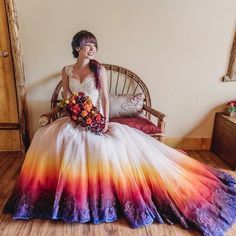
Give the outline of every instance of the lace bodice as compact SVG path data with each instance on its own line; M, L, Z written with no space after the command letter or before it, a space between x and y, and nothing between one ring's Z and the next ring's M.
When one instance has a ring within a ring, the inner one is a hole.
M65 67L66 71L67 76L68 74L69 82L69 87L72 93L73 92L83 92L92 99L93 105L96 106L99 111L103 114L103 112L101 106L100 94L98 89L96 87L95 77L93 76L88 77L83 81L81 82L73 76L72 69L73 69L73 65L69 65Z

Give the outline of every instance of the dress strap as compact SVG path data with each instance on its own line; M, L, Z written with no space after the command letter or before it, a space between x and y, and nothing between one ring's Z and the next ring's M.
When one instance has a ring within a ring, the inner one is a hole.
M65 67L65 71L68 77L71 77L72 73L72 65L68 65L66 66Z

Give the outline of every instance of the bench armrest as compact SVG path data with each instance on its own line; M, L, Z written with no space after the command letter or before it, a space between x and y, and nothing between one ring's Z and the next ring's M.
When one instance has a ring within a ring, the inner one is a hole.
M50 112L49 112L41 115L39 119L39 122L40 126L45 126L51 122L52 121L52 117L58 112L60 111L60 108L58 107L53 108Z
M157 125L161 130L164 134L165 129L165 125L167 120L167 116L163 113L145 104L144 103L143 108L144 110L148 112L152 115L157 118Z

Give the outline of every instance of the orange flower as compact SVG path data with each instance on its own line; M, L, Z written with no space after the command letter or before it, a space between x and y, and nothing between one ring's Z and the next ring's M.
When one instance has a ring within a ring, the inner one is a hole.
M91 118L87 118L86 120L86 124L90 125L92 123L92 119Z
M83 117L87 116L88 112L84 110L81 112L81 114Z
M92 104L86 104L85 103L84 108L87 112L90 112L92 108Z

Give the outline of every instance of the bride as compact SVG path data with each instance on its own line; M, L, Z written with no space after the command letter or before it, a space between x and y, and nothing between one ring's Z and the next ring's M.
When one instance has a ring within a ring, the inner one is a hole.
M230 226L236 217L236 191L234 187L235 180L228 174L201 163L133 128L117 123L109 122L109 107L106 70L94 58L98 48L95 36L87 31L80 31L73 37L72 44L73 56L78 59L75 64L65 66L62 71L64 97L68 98L73 92L83 92L91 98L93 103L106 118L106 124L102 135L95 135L79 126L75 127L69 117L63 117L40 129L36 132L25 158L17 184L14 191L4 207L4 212L12 214L14 219L47 218L57 220L61 219L67 222L91 222L96 224L103 222L112 222L124 216L133 228L140 227L154 222L163 223L180 223L184 228L197 227L206 236L221 236Z

